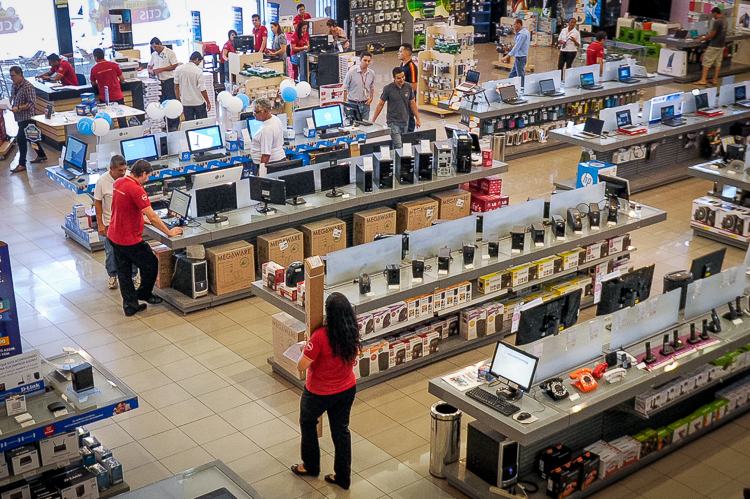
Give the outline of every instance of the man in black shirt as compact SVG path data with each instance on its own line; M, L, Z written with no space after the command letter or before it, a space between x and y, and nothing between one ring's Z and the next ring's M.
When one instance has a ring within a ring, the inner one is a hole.
M416 95L418 84L418 69L412 58L413 49L410 44L403 44L399 50L398 55L405 77L405 82L409 83ZM415 116L411 114L409 119L407 132L414 132L416 128Z
M387 85L383 90L372 121L376 121L386 102L388 102L388 106L386 119L387 124L391 131L391 137L393 141L393 147L397 149L402 147L402 141L401 134L406 133L408 125L410 113L413 113L416 126L421 126L421 124L415 99L415 95L411 85L406 84L404 72L401 67L395 67L392 72L394 80L393 83Z

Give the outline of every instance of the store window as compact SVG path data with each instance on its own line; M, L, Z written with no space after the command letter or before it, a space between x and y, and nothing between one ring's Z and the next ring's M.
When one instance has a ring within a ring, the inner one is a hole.
M46 71L48 67L46 58L49 54L58 52L58 43L53 2L40 2L25 0L5 0L0 5L0 63L2 67L2 76L9 81L7 72L10 66L19 65L24 69L24 73L32 76Z

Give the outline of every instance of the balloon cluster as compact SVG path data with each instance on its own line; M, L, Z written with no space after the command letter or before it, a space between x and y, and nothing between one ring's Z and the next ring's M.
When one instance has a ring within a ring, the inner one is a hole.
M309 83L304 81L295 84L292 79L287 79L282 81L279 87L282 99L286 102L292 102L299 98L304 98L310 95L311 91L311 87Z
M179 100L173 99L163 101L162 103L151 102L147 107L146 110L147 115L152 119L157 121L163 119L165 116L169 119L177 119L183 114L183 105Z
M107 112L98 112L93 118L85 117L78 122L77 127L80 132L85 135L94 135L101 137L105 135L110 131L112 123L112 118Z

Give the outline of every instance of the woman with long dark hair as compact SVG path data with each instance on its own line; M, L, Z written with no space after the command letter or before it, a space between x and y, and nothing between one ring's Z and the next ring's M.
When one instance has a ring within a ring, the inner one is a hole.
M301 61L299 53L310 49L308 30L308 23L304 22L301 22L296 25L294 33L291 38L291 50L292 76L295 80L299 78L299 66Z
M233 39L237 36L237 32L234 30L229 30L228 35L228 42L225 43L223 47L220 55L221 73L221 83L225 83L225 76L229 71L229 60L228 62L229 53L235 53L236 51L233 44Z
M320 453L317 429L318 420L324 412L328 413L331 435L335 447L334 474L325 476L326 481L348 490L351 480L351 438L349 428L350 413L356 394L356 380L352 369L360 346L359 330L354 312L347 298L342 293L332 293L326 301L326 323L323 327L315 331L303 348L303 355L298 364L298 370L302 372L309 369L300 403L301 454L302 463L294 465L290 469L297 475L319 476L320 472Z

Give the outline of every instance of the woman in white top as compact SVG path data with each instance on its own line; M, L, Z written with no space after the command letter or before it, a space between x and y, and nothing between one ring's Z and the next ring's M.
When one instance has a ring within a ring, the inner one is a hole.
M580 33L576 28L576 18L570 18L566 27L561 32L558 38L558 42L560 47L560 51L558 63L558 69L563 71L562 78L564 81L564 69L572 67L577 54L577 51L581 44L581 38Z

